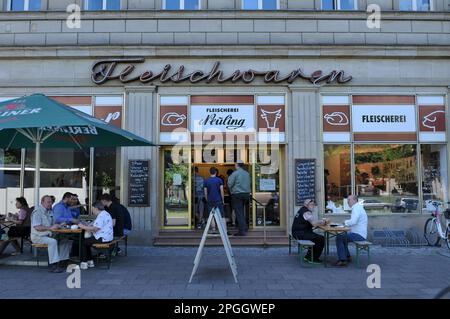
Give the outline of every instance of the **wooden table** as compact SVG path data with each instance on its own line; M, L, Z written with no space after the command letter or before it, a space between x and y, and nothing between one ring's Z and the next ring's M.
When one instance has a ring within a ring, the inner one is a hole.
M78 239L79 255L79 261L81 261L82 247L82 241L84 232L85 231L79 228L75 229L65 228L57 228L59 229L50 230L61 238L61 236L70 238L77 234Z
M329 251L329 239L335 237L340 234L344 234L350 231L352 229L349 227L340 226L336 227L333 227L329 225L325 225L327 226L318 226L318 228L322 230L324 233L325 240L324 255L324 260L323 262L325 267L327 267L327 259Z

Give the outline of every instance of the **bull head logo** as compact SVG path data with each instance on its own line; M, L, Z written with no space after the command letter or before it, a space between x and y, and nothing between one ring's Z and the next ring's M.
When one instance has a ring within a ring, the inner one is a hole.
M166 126L178 126L182 124L186 119L186 115L177 113L175 112L169 112L165 114L161 120L161 125Z
M349 120L346 114L342 112L333 112L330 114L326 114L325 113L324 118L329 125L338 126L342 126L347 125L349 124Z
M435 133L438 119L439 116L443 116L445 113L446 112L442 110L438 110L424 116L422 122L423 126L432 129Z
M261 110L261 118L265 120L267 128L270 129L275 129L278 121L282 116L282 109L279 109L275 111L269 111L262 109Z

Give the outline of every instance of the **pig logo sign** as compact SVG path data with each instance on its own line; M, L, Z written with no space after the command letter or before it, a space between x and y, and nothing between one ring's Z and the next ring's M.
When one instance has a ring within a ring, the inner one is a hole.
M270 129L274 129L277 128L277 123L282 116L282 109L280 109L273 111L269 111L261 108L261 118L265 120L266 124L266 128Z
M438 110L423 116L422 124L423 126L432 129L434 133L435 132L440 118L445 116L445 111L441 110Z
M349 120L346 114L342 112L333 112L330 114L326 114L325 113L324 118L329 125L338 126L344 126L349 124Z

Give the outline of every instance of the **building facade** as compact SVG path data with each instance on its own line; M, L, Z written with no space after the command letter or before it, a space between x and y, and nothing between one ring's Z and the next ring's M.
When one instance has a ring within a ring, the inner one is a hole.
M157 143L159 147L73 150L46 150L42 156L41 192L61 197L66 190L78 193L81 201L110 191L130 207L134 228L131 241L146 244L191 244L196 235L195 166L203 178L208 177L208 167L215 166L225 181L234 162L240 159L251 174L253 197L266 206L265 210L253 200L246 210L251 233L247 239L232 239L245 244L262 243L261 229L267 228L269 243L285 243L293 216L304 197L316 197L319 212L340 221L348 215L345 197L354 192L362 198L369 215L369 230L388 227L421 231L427 215L426 200L448 201L450 53L450 1L446 0L248 0L0 0L0 94L2 100L38 92L47 95ZM34 152L24 150L0 150L0 214L14 210L14 198L22 194L33 203ZM131 161L144 160L148 168L148 184L139 191L131 181ZM377 26L377 9L381 19Z

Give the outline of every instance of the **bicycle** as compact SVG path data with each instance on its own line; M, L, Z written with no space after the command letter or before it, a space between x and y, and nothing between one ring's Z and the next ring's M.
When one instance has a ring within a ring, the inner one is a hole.
M434 211L430 210L432 217L427 220L425 224L424 231L424 236L429 246L438 246L441 239L446 241L447 248L450 250L450 209L446 209L444 212L445 220L445 230L442 228L441 219L442 214L439 208L442 204L436 201L429 200L427 203L427 207L434 206Z

